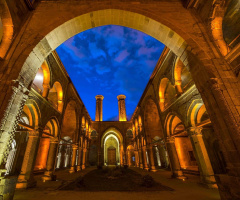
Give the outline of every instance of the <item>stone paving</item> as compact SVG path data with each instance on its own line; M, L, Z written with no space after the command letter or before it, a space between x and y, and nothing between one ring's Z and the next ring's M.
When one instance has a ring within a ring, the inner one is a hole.
M140 192L111 192L107 191L101 192L70 191L57 190L59 187L72 181L78 177L83 176L92 170L97 168L88 168L84 170L76 173L69 174L67 170L56 171L57 177L57 181L51 182L41 182L41 175L37 175L36 178L38 182L37 187L35 188L24 190L16 190L14 200L72 200L70 199L79 200L85 199L88 200L125 200L129 199L133 200L137 199L138 200L157 200L161 199L176 200L186 200L190 199L199 200L216 200L220 199L220 197L217 189L206 189L203 185L199 184L199 176L188 175L188 179L184 181L176 179L172 179L170 171L160 170L156 172L148 172L138 168L130 168L143 175L150 174L156 181L174 189L174 191L162 191Z

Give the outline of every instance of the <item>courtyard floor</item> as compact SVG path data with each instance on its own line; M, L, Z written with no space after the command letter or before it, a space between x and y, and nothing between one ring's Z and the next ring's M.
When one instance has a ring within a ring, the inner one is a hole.
M155 190L149 191L145 190L131 191L104 191L93 189L85 189L88 191L84 191L84 189L78 190L74 189L66 190L60 190L65 186L70 184L81 177L85 177L93 180L95 173L96 175L96 181L102 181L96 173L96 168L92 167L79 172L69 174L68 170L62 170L56 172L57 177L57 181L45 182L45 183L41 181L41 175L35 176L37 183L37 187L25 190L16 190L14 200L82 200L129 200L127 199L136 200L157 200L161 199L174 200L219 200L220 198L219 194L217 189L206 189L203 185L199 184L199 177L192 175L187 175L188 179L184 181L170 178L171 176L171 171L160 170L156 172L148 172L144 170L137 168L130 168L134 173L139 174L143 176L148 174L152 176L157 183L172 189L168 190ZM109 184L103 180L102 184Z

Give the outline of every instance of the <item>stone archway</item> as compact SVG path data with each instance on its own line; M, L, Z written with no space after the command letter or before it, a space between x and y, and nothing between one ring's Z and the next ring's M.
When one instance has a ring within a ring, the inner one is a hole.
M104 164L107 165L120 165L120 147L118 138L113 134L110 133L105 139L104 142Z
M199 89L217 134L219 138L228 140L230 142L222 144L225 156L230 157L233 153L238 160L235 162L239 163L239 156L240 148L237 142L239 139L239 113L237 109L239 104L238 100L234 97L239 95L238 83L230 69L225 73L222 69L228 66L215 50L205 31L200 27L203 25L195 21L190 12L183 10L180 2L173 2L180 8L176 10L180 13L174 17L174 11L170 9L171 16L159 15L160 11L164 11L165 7L161 8L161 2L159 2L159 6L155 6L158 12L152 10L146 6L144 10L140 7L143 5L129 7L127 3L119 5L100 4L98 7L94 7L90 2L89 5L83 12L76 4L69 5L72 9L67 8L69 11L68 15L57 16L53 14L65 7L64 3L53 8L53 12L46 11L46 15L40 12L34 13L27 28L23 33L21 41L17 40L14 53L9 60L4 63L4 67L9 74L3 77L2 86L3 91L9 91L3 94L2 99L10 99L9 103L2 100L0 118L2 119L1 124L3 132L1 139L3 146L0 151L0 162L4 163L7 156L5 144L8 145L10 140L10 133L14 133L14 127L18 122L19 115L21 114L22 106L27 98L28 90L27 89L41 64L50 52L63 41L70 37L79 30L82 31L99 25L110 24L124 25L128 27L132 27L159 38L178 55L183 62L190 71L198 89ZM47 10L43 3L37 8L41 11ZM40 19L39 13L43 16L41 24L36 23L35 19ZM234 163L229 160L229 166L234 170ZM119 8L119 6L123 9L131 11L126 11L108 8ZM46 2L49 6L54 5L54 2ZM14 87L10 82L16 79ZM80 18L75 18L77 14L82 14ZM55 28L56 32L48 33ZM76 19L70 23L68 19ZM186 17L190 22L186 24ZM171 2L167 3L163 2L170 6ZM228 87L229 82L233 85ZM99 9L104 9L100 11L95 11ZM10 106L14 104L14 109ZM202 62L200 65L198 59ZM134 20L129 21L130 18ZM198 58L196 60L195 54ZM135 13L140 12L141 14Z
M123 156L125 160L124 154L123 139L122 135L117 129L112 127L113 128L108 128L103 134L101 140L101 145L103 157L103 164L105 165L109 165L109 158L108 157L110 152L113 157L114 157L114 151L115 153L115 161L114 165L123 165ZM112 162L110 164L111 165L114 163Z
M227 123L219 123L220 120L215 120L214 123L216 128L223 126L218 134L222 134L221 130L227 129L239 132L236 120L239 116L237 112L233 112L227 107L222 93L218 90L214 93L210 90L219 86L218 79L208 79L216 76L212 75L215 70L205 70L204 63L211 58L214 53L210 54L206 54L203 52L209 50L209 48L205 41L201 38L202 43L201 47L194 42L183 34L183 29L179 29L178 23L180 19L177 20L172 17L174 22L170 23L171 19L167 16L165 20L152 15L153 19L146 17L148 14L143 12L146 16L133 12L115 9L108 9L106 10L100 10L87 13L78 17L72 12L70 16L60 20L54 25L56 28L52 31L53 27L46 28L46 24L42 27L40 25L33 30L40 28L43 30L39 32L45 37L40 41L34 40L26 52L21 54L21 61L29 55L25 63L16 62L20 67L23 64L20 74L17 79L16 74L17 73L12 74L16 77L9 76L10 79L16 79L23 81L23 84L19 92L29 85L41 64L44 60L57 46L70 37L78 33L87 29L102 25L111 24L121 25L137 29L151 35L165 44L182 60L185 66L190 69L194 80L198 88L201 88L200 92L207 91L203 97L205 104L209 111L212 111L212 119L216 118L214 113L219 113L218 118L221 118L221 112L225 112L229 116ZM208 83L213 86L209 91L204 85ZM203 62L201 65L197 58L192 54L196 54L196 53ZM195 37L195 34L189 32L185 34L191 37ZM175 32L174 30L180 33L184 37L186 37L186 41ZM218 107L212 105L211 101L215 102L217 100ZM193 24L194 19L189 15L189 18ZM214 68L214 65L209 65L210 61L208 64L209 68ZM26 71L28 71L28 77L25 77ZM201 30L194 29L201 34ZM191 47L188 47L188 40L191 45ZM33 17L32 22L37 19ZM33 26L31 22L28 27ZM233 93L226 93L227 96ZM198 74L202 74L200 79ZM216 94L219 98L214 98ZM129 19L134 19L133 21L129 21ZM167 24L165 25L161 24L160 22ZM153 20L155 17L158 21ZM183 8L179 5L179 9ZM135 19L136 23L132 23ZM195 50L191 52L191 48ZM231 138L231 132L229 136ZM72 19L68 21L71 17ZM32 48L36 45L34 49ZM17 71L21 69L16 69Z

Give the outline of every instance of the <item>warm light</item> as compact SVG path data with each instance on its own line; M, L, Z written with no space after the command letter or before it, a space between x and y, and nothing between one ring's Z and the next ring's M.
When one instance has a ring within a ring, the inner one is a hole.
M43 75L42 74L38 74L35 76L35 80L43 82Z
M61 91L60 90L58 94L59 100L62 100L63 96L63 92Z

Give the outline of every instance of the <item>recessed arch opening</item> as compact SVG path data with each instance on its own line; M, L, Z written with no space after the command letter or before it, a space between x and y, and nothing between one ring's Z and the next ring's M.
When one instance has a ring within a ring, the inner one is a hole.
M48 101L60 112L62 112L63 106L63 91L62 86L59 82L55 82L53 85L53 86L49 91L48 97Z
M108 128L104 133L101 139L101 146L103 150L104 154L104 165L119 165L123 163L123 138L121 133L115 128Z

